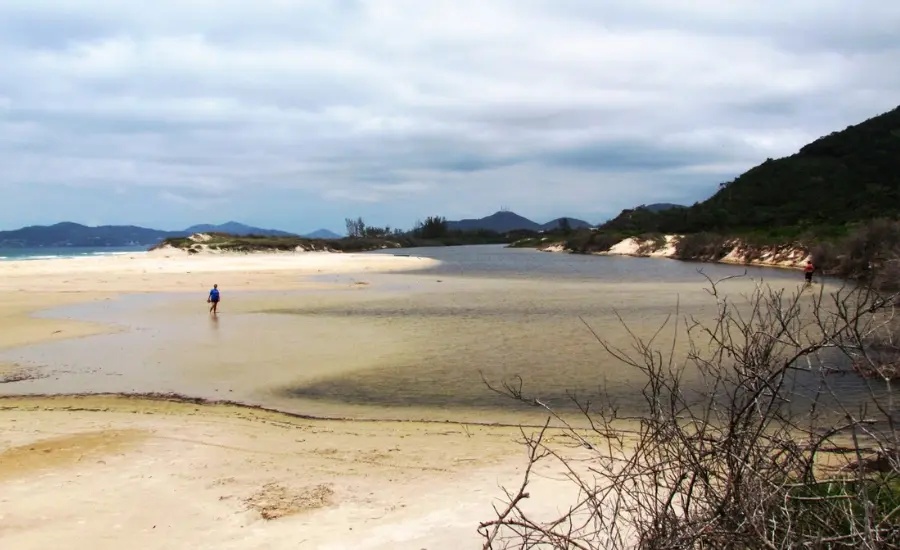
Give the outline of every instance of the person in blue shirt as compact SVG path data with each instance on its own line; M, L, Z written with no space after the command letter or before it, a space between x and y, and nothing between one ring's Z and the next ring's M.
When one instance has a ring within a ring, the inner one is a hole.
M217 284L214 284L213 289L211 289L208 298L207 302L211 304L210 309L210 313L215 314L217 313L217 306L220 300L220 295Z

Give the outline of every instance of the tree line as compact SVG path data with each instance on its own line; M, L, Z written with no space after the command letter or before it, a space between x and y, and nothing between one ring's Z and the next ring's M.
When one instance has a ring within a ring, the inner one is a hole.
M418 220L411 231L405 231L387 226L381 227L368 225L362 217L344 219L348 238L385 238L391 236L413 236L424 239L437 239L448 236L450 232L448 222L444 216L429 216L424 221Z

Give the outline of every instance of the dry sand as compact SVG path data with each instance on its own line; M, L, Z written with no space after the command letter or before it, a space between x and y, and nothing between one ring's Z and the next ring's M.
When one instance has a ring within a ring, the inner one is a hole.
M349 254L317 252L258 254L203 254L191 255L179 250L157 250L152 252L80 258L0 262L0 291L51 292L205 292L215 282L225 289L284 290L321 287L305 279L311 275L388 272L420 269L435 264L435 260L413 256L409 257L375 254Z
M82 548L95 550L131 548L201 549L452 549L480 547L477 524L492 517L492 507L503 494L498 485L516 486L525 462L518 429L441 424L325 421L306 420L230 405L206 405L110 396L0 399L0 533L1 547L13 549ZM564 482L539 476L531 488L531 508L551 513L570 499Z
M526 462L517 429L444 424L309 420L228 404L203 404L136 397L94 396L0 397L0 547L19 550L55 548L84 549L156 548L175 549L451 549L480 547L477 522L492 518L492 507L503 494L500 485L515 485ZM0 262L0 348L10 348L54 339L80 337L115 329L74 319L32 318L33 311L66 304L109 299L122 292L205 292L214 281L224 289L283 290L336 286L308 281L308 275L405 270L426 267L432 260L389 256L315 253L229 256L163 253L62 260ZM552 511L570 500L554 479L542 479L533 489L532 505ZM33 374L17 365L0 364L0 385Z

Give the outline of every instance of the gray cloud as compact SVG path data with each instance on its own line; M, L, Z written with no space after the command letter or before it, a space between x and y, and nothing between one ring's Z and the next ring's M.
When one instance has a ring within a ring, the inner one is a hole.
M235 0L159 0L151 4L103 0L0 2L0 186L6 193L0 212L6 226L87 217L112 223L137 221L167 227L253 215L244 221L301 230L326 225L338 230L345 215L365 214L378 223L404 224L429 213L466 217L488 214L502 204L542 221L566 214L597 220L640 202L692 202L763 159L790 154L812 139L897 106L900 96L900 5L879 0L783 0L673 3L665 0L620 0L600 3L587 0L387 0L322 2L317 0L256 4ZM55 199L33 208L40 193L52 193Z

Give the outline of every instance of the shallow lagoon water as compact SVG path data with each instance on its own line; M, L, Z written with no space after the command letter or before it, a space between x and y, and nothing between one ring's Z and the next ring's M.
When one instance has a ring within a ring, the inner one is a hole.
M107 323L122 328L114 334L37 345L3 352L0 360L35 365L47 377L0 386L0 392L13 393L96 392L172 392L206 398L235 400L318 416L506 422L544 413L515 403L491 391L482 380L495 384L521 377L525 392L561 410L573 410L572 394L588 400L604 388L624 412L640 412L641 375L605 353L585 323L608 342L625 349L631 342L618 314L640 338L651 338L678 306L680 314L709 320L714 312L714 302L704 289L708 283L697 271L698 267L715 279L744 273L744 268L653 259L573 256L489 247L462 247L450 249L416 249L412 253L440 258L444 263L420 273L325 276L317 279L348 284L347 289L300 292L230 292L224 288L221 313L216 320L206 315L205 296L163 295L134 295L42 313ZM776 287L799 288L800 278L796 272L772 269L749 269L747 273ZM752 290L753 280L729 280L723 287L735 295ZM833 382L845 393L862 391L858 380L847 378ZM672 347L674 322L658 336L661 350ZM683 335L675 344L675 356L682 358L688 345ZM369 285L349 287L360 280Z

